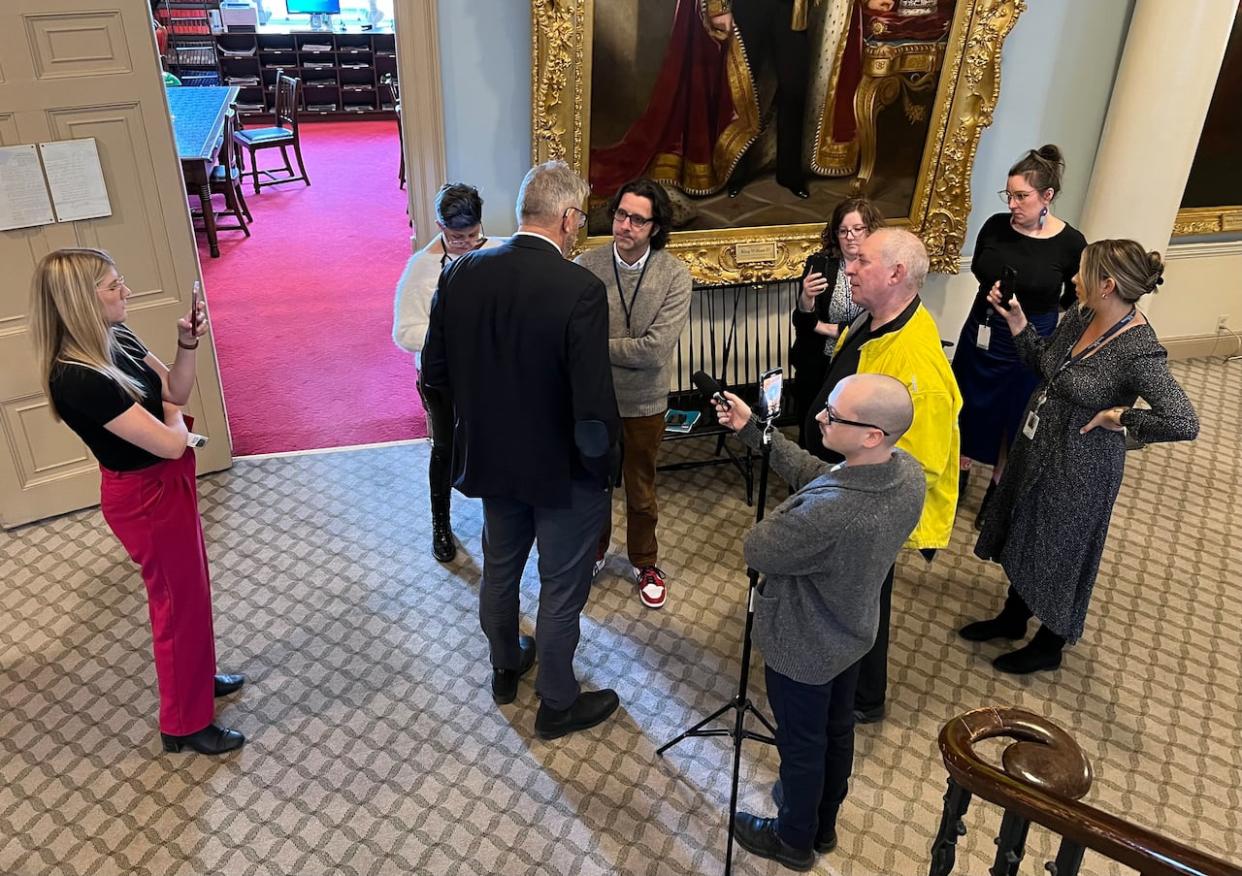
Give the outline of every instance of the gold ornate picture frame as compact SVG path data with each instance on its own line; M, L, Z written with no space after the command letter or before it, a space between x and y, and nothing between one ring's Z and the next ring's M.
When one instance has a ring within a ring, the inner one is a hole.
M999 93L1001 48L1024 6L1024 0L957 0L922 154L909 215L889 220L918 234L926 244L934 272L957 273L971 203L970 179L981 131L990 124ZM589 175L592 39L596 0L532 0L532 162L563 159L585 177ZM696 281L705 284L772 281L800 277L806 256L820 249L824 222L673 232L666 248L687 262ZM608 237L586 237L584 246L595 246Z

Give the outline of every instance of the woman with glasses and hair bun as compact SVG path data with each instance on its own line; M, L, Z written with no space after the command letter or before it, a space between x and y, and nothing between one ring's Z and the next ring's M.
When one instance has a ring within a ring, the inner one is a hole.
M160 704L159 721L164 751L190 750L214 756L243 746L243 734L214 724L214 698L235 692L246 682L243 675L217 675L207 558L197 502L194 453L188 447L190 419L181 414L194 384L196 349L207 328L203 305L177 321L178 350L171 368L152 354L125 323L130 290L107 251L87 248L57 249L39 261L32 289L31 330L51 411L85 442L101 468L101 509L105 521L140 568L147 592Z
M960 505L973 461L993 466L993 474L974 523L979 528L1004 469L1008 447L1018 433L1023 410L1038 377L1022 363L1004 320L988 305L987 296L996 287L1004 297L1015 295L1036 333L1046 338L1057 325L1058 314L1074 302L1073 280L1086 242L1083 234L1052 213L1052 204L1061 189L1064 161L1059 147L1049 144L1029 151L1010 168L1006 188L997 194L1008 209L989 218L978 234L970 268L979 284L978 293L961 332L952 364L962 395Z
M869 235L885 225L884 219L876 207L866 198L848 198L838 203L822 233L822 249L807 259L801 281L801 291L792 315L795 338L789 359L794 372L793 401L799 427L799 445L818 444L818 435L806 436L806 426L811 406L823 384L840 329L862 314L863 308L853 302L851 284L844 269L857 258L861 244Z
M1037 333L1017 299L1007 307L997 289L987 295L1021 356L1040 381L1024 409L1007 465L974 550L978 557L1000 563L1011 585L999 616L965 625L959 632L969 642L1023 639L1031 616L1042 624L1027 646L995 658L993 665L1002 672L1024 674L1059 667L1064 645L1080 638L1114 507L1124 474L1127 434L1144 443L1192 440L1198 433L1198 419L1188 398L1167 368L1167 354L1136 302L1163 283L1164 263L1159 253L1146 251L1134 240L1101 240L1086 246L1074 282L1077 300L1048 339ZM1142 397L1148 408L1133 406Z
M451 526L451 477L453 414L451 401L444 393L426 388L421 378L421 353L427 333L431 301L442 270L460 256L473 251L498 246L504 239L489 239L482 234L482 201L476 188L463 183L446 183L437 193L435 205L439 234L422 250L410 257L398 282L395 296L393 337L396 344L414 355L417 388L423 403L431 448L429 467L429 485L432 528L432 556L441 563L451 562L457 554Z

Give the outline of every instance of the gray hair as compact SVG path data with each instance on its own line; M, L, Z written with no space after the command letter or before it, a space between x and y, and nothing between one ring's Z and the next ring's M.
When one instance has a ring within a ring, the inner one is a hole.
M905 266L908 286L914 293L922 288L929 269L929 259L924 245L918 237L905 229L893 228L885 228L874 231L872 236L880 240L881 257L886 266L892 268L899 264Z
M589 193L589 185L562 160L552 160L531 168L523 180L517 196L516 218L519 224L532 223L549 226L559 224L561 218L570 207L581 208Z

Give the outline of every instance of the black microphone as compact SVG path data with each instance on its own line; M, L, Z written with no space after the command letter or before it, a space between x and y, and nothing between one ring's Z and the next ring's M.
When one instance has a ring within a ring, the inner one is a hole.
M721 385L711 376L701 370L694 373L691 378L693 384L713 401L724 405L731 409L731 403L724 397Z

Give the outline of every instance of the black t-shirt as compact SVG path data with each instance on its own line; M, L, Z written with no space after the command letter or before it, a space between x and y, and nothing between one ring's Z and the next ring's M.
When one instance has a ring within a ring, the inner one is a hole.
M159 462L160 458L108 431L103 426L129 409L135 402L126 390L110 377L84 365L62 362L55 365L49 381L52 399L62 419L85 443L103 467L115 471L130 471L144 468ZM158 420L163 422L162 385L159 376L143 360L149 351L127 327L121 324L116 330L116 337L121 347L134 358L115 353L114 363L123 371L139 380L146 392L141 405Z
M1008 265L1017 271L1016 296L1027 316L1043 314L1070 307L1075 299L1072 278L1077 272L1082 251L1087 246L1083 234L1068 224L1053 237L1035 238L1024 235L1013 228L1009 213L998 213L988 218L978 235L971 265L971 271L980 284L973 312L977 316L991 312L985 296Z
M861 348L867 341L899 330L907 324L921 304L921 299L916 295L909 305L894 319L877 329L872 330L870 313L866 315L856 330L850 330L841 346L835 353L826 373L824 381L809 409L803 431L807 451L819 458L834 464L843 460L842 456L824 446L819 428L814 419L823 408L832 391L841 380L857 373L861 357Z

